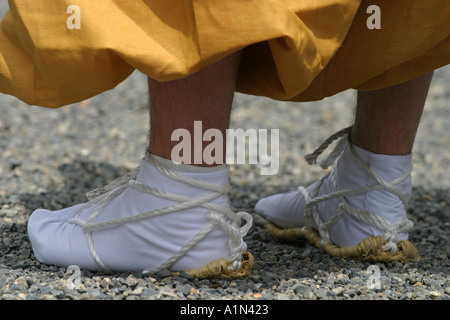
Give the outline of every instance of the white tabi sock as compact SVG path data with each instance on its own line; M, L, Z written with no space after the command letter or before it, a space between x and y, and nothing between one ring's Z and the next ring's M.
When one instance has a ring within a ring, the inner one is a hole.
M168 160L153 156L142 160L137 176L126 179L120 190L111 191L112 187L105 191L115 193L105 198L97 198L92 205L81 204L54 212L40 209L32 213L28 223L28 232L36 258L43 263L61 266L77 265L81 268L92 270L106 269L111 271L133 271L156 270L190 241L208 224L210 231L191 248L174 262L166 267L171 270L190 270L204 266L213 261L230 257L229 235L220 227L210 224L211 220L208 215L223 217L215 211L198 205L163 214L159 209L185 203L173 195L195 199L210 196L210 204L225 208L226 214L230 214L228 196L226 192L211 190L209 186L227 190L229 175L228 167L202 168L184 165L177 166ZM155 164L168 172L191 180L185 182L176 180L158 170ZM124 222L120 219L132 218L151 211L155 212L153 216L138 220ZM122 223L102 226L98 227L100 223L117 219ZM145 192L149 189L168 193L160 196ZM239 250L245 250L246 246L242 240ZM235 233L242 230L234 228ZM191 185L193 180L197 185Z
M291 192L273 195L259 200L254 210L271 222L283 228L299 227L308 226L318 230L318 225L312 218L308 224L304 216L305 210L305 196L297 190ZM395 156L376 154L353 145L354 150L359 157L366 166L385 181L390 182L403 177L402 181L394 186L403 194L406 200L410 197L412 186L412 181L409 173L412 166L412 155ZM367 187L376 183L375 178L360 165L347 146L339 159L335 168L324 180L320 187L317 198L340 190L353 190ZM345 196L344 198L350 206L368 211L392 223L406 219L406 209L403 203L397 195L385 189L378 189ZM338 246L343 248L353 246L369 236L383 235L386 231L358 219L344 211L341 217L329 230L329 239ZM339 197L316 203L316 208L322 222L327 222L335 215L339 205ZM409 235L405 232L401 232L396 236L398 240L406 240ZM307 187L306 191L311 194L320 181L318 181ZM333 174L337 187L336 191L333 181Z

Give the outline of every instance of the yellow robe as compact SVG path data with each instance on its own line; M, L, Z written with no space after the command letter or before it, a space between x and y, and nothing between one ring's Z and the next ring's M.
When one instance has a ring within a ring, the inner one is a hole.
M244 49L237 87L239 92L280 100L303 101L318 100L351 88L367 90L391 86L444 66L450 63L450 0L171 0L9 0L10 10L0 24L0 92L13 95L29 104L50 107L57 107L83 100L115 87L137 69L155 80L164 81L185 77L237 50Z

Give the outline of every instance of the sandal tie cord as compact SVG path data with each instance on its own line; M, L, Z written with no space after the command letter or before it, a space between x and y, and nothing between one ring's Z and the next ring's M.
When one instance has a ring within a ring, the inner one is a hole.
M328 147L333 141L338 140L332 152L323 160L319 164L323 169L327 169L337 159L347 146L351 155L357 162L368 174L374 178L375 183L368 186L350 190L340 190L337 185L334 170L330 171L321 177L315 188L309 193L304 187L300 186L297 190L305 197L305 215L306 225L311 226L312 218L318 227L318 232L322 238L321 245L331 242L330 239L329 230L337 223L344 213L346 213L359 220L365 223L373 225L385 231L383 238L383 244L382 249L389 252L391 255L395 255L398 249L397 245L398 241L397 237L399 233L407 232L413 228L413 222L406 218L392 223L385 219L369 211L349 205L345 197L347 196L365 193L373 190L384 189L390 191L398 197L406 208L408 204L408 199L396 186L409 177L412 167L409 168L406 173L398 178L391 181L386 181L373 171L360 157L356 152L350 140L352 125L337 132L331 136L318 148L312 153L305 156L305 160L310 164L316 164L318 158ZM338 197L339 201L338 208L330 220L326 222L322 221L316 208L316 204ZM321 186L327 177L330 177L334 187L335 192L321 196L317 196ZM305 227L302 231L306 231Z
M209 221L190 241L154 270L144 270L143 273L167 273L172 265L216 227L222 229L229 238L228 244L229 255L226 259L229 263L227 267L230 272L240 270L242 265L241 261L244 244L243 238L248 232L251 227L253 219L251 215L245 212L234 213L230 208L228 194L231 188L229 183L225 184L216 184L203 182L170 170L162 166L150 155L146 155L146 160L156 168L161 173L174 180L211 191L208 195L196 199L168 192L150 187L135 180L140 168L138 167L104 187L92 191L87 194L88 202L79 208L70 221L80 226L86 235L90 251L98 266L106 271L110 271L97 254L92 236L94 230L116 225L137 221L194 207L203 207L208 209L206 216ZM116 197L129 187L162 198L179 202L174 205L128 217L101 222L94 222L97 215L110 200ZM82 220L77 217L84 209L96 206L88 219ZM227 195L228 200L226 206L210 202L223 195ZM246 222L241 226L242 219Z

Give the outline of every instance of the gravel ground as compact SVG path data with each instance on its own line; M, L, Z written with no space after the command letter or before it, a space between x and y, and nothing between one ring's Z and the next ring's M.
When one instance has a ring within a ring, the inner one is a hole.
M412 263L372 264L332 257L305 243L278 242L263 229L258 218L245 240L256 259L252 274L244 279L202 280L183 275L178 277L149 276L136 273L106 274L81 271L81 285L71 288L75 274L71 270L39 263L33 255L26 231L27 218L35 208L58 209L85 201L85 192L108 183L137 165L146 147L148 124L145 76L137 72L115 89L83 102L54 110L29 106L10 96L0 95L0 148L2 155L0 168L0 298L7 300L91 299L210 300L362 299L382 299L450 299L449 264L449 206L450 170L449 133L450 111L448 104L450 92L445 90L450 80L450 67L436 71L415 146L414 189L408 212L415 225L410 237L420 251L421 261ZM233 208L251 213L258 198L277 192L291 190L302 184L309 183L323 173L320 169L305 164L303 157L329 135L352 122L355 92L348 91L319 102L299 104L272 101L265 98L237 94L231 128L263 128L280 130L280 168L278 174L270 176L260 175L259 165L233 165L231 179L234 187L231 195ZM379 268L380 288L370 288L371 268Z
M449 257L450 153L449 148L450 102L450 67L436 71L414 149L413 193L408 210L409 216L415 225L410 237L419 250L421 261L412 263L371 264L357 261L334 258L305 243L281 242L270 236L261 225L263 221L255 215L255 223L245 240L256 261L251 275L242 279L202 280L183 275L176 277L166 277L133 273L103 274L81 270L79 286L71 287L75 274L72 270L38 263L33 254L26 231L27 218L36 208L59 209L85 201L85 192L108 183L137 166L147 145L148 115L146 78L137 72L115 89L85 101L55 110L29 106L10 96L0 95L0 147L2 160L0 164L0 300L211 300L292 300L296 299L371 300L446 300L450 299ZM311 182L323 173L319 168L307 166L303 157L332 133L352 123L355 93L351 90L317 102L295 104L237 94L232 118L231 128L280 129L280 167L277 175L261 176L259 165L231 165L233 190L231 196L233 208L253 213L254 204L262 196L289 190ZM371 288L370 281L377 273L372 273L373 268L379 271L380 287Z

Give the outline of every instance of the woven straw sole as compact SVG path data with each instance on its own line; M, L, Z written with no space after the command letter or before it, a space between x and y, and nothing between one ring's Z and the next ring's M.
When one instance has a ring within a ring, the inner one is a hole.
M224 258L217 261L214 261L203 267L198 268L193 270L184 271L184 273L196 278L227 278L229 277L236 278L248 276L250 273L251 268L254 262L254 258L252 254L245 250L242 254L242 265L240 269L236 271L230 271L229 268L232 264ZM181 274L178 272L172 272L175 276Z
M382 249L383 244L383 240L382 236L368 237L353 247L341 248L330 242L326 243L322 243L322 238L316 230L310 228L305 230L301 228L294 228L282 229L272 224L267 224L266 227L269 233L278 239L291 241L306 240L318 248L335 257L350 258L366 261L377 262L392 262L397 261L401 262L414 261L419 261L419 256L418 251L410 241L404 240L397 243L398 250L394 255Z

